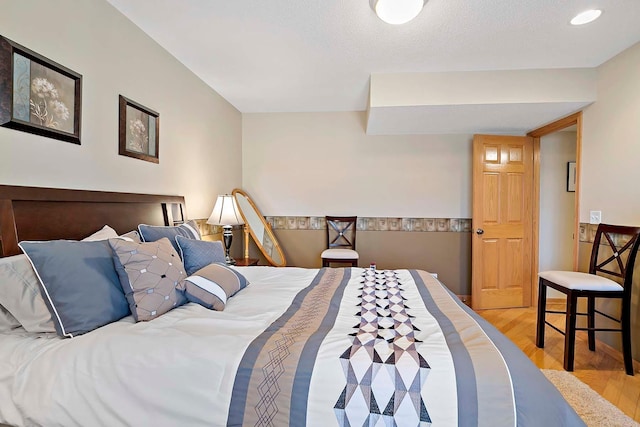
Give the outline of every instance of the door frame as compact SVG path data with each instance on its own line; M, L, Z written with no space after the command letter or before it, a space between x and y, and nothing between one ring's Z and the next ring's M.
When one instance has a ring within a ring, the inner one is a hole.
M539 251L539 225L540 207L540 138L576 124L576 182L574 212L573 270L578 271L579 251L579 220L580 216L579 205L581 167L582 135L582 111L575 113L533 130L526 134L533 138L534 149L533 206L533 235L532 240L533 244L532 265L532 301L535 306L537 299Z

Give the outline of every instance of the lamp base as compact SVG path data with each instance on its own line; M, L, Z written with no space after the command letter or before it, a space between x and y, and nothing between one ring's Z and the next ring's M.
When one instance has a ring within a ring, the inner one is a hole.
M232 231L232 226L228 225L223 225L223 238L225 250L225 258L226 264L231 265L235 265L236 261L230 256L230 249L232 241L233 236Z

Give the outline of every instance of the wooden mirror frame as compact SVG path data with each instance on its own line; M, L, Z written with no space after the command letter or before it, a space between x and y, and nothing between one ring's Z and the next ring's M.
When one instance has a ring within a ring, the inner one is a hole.
M248 244L249 240L249 233L267 261L272 265L278 267L282 267L286 266L286 258L271 228L249 195L241 189L235 188L232 193L244 222L244 257L249 258ZM238 195L242 196L248 203L262 223L266 234L270 238L273 243L273 250L276 251L282 261L281 263L276 262L263 246L262 239L259 239L254 229L249 222L247 216L243 210L242 205L238 199Z

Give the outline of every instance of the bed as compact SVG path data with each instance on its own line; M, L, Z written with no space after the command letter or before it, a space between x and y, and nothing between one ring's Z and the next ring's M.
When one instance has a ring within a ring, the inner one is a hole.
M213 310L193 302L182 304L150 321L136 321L132 314L70 339L54 333L28 332L22 325L0 332L0 424L55 426L177 426L265 425L316 426L485 426L582 426L582 421L541 373L510 341L463 304L428 272L417 270L371 270L358 268L322 269L259 267L235 267L250 284L226 300L224 311ZM0 238L4 258L20 253L18 242L23 240L80 239L109 223L119 234L132 230L140 223L168 226L182 223L186 216L182 197L58 190L0 186ZM43 218L54 219L55 224L43 230L37 225Z

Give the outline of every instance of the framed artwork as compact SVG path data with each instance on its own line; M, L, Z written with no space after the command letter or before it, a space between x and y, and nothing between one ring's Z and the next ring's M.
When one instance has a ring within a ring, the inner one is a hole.
M80 145L82 76L71 70L0 35L0 126L74 143Z
M159 163L159 114L156 112L121 95L119 97L119 154L155 163Z
M567 167L567 192L575 192L576 190L576 163L575 161L573 162L568 162Z

